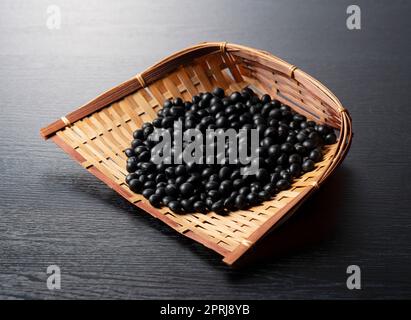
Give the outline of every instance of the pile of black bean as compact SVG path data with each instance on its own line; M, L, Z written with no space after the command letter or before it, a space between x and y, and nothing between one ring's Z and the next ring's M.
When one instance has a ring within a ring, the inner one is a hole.
M142 194L155 207L167 206L174 212L206 212L211 210L220 214L257 205L274 197L277 192L290 188L293 179L315 169L315 162L322 160L322 147L326 144L335 144L336 136L332 128L317 124L266 94L259 97L248 87L239 92L234 92L226 96L223 89L217 87L211 92L201 93L193 97L191 102L176 98L164 102L163 107L158 113L158 117L150 123L144 123L141 129L134 131L131 147L125 150L127 157L127 172L126 183L133 192ZM257 158L252 161L258 161L259 169L255 175L241 175L242 163L226 164L189 163L177 164L154 164L151 160L151 150L156 143L148 138L155 128L163 128L173 132L173 123L178 120L182 121L183 129L196 128L203 132L207 129L257 129L260 137Z

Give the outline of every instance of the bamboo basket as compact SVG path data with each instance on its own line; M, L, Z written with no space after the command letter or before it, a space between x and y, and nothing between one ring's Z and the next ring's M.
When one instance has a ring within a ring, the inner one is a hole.
M264 51L225 42L204 42L177 52L121 84L107 91L96 98L41 130L42 138L50 139L87 170L134 205L162 221L180 233L202 244L223 256L223 260L227 265L232 265L264 236L290 216L332 173L342 161L349 149L352 137L352 126L349 114L336 97L322 84L298 68ZM247 85L259 94L267 93L291 107L296 111L317 122L326 124L338 130L338 143L325 147L323 161L316 163L315 170L305 174L295 181L290 189L279 193L272 199L250 209L232 212L225 217L215 213L175 214L166 207L159 209L154 208L141 195L132 193L124 181L127 172L125 167L126 159L124 152L132 138L132 132L137 129L145 122L154 119L165 98L178 97L187 100L199 92L210 91L217 86L224 88L229 93L242 88Z

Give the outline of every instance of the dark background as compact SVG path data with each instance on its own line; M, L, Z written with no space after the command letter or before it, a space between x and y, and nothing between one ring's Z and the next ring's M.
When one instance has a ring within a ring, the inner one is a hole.
M210 299L227 298L263 299L284 298L411 298L411 233L410 196L411 162L410 67L411 2L405 1L355 1L362 8L362 30L350 31L346 28L346 8L352 1L100 1L27 1L5 0L0 5L0 298L24 299L31 298L190 298ZM261 244L251 256L252 263L243 269L233 270L223 264L219 256L198 244L181 236L150 216L143 214L80 167L52 143L42 141L39 135L40 128L77 107L103 91L129 78L170 53L201 41L223 41L264 49L298 66L324 83L339 97L352 116L355 134L352 147L344 163L314 197L307 202L290 221ZM62 290L50 292L46 286L46 267L51 264L59 265L62 272ZM346 287L346 268L354 263L362 269L362 290L349 291ZM59 31L46 28L47 5L60 5L63 23Z

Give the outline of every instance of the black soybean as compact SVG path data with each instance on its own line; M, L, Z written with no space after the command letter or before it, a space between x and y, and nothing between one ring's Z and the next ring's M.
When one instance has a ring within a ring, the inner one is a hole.
M334 144L336 141L336 135L334 133L330 133L325 136L325 140L326 144Z
M136 179L132 179L129 183L129 186L132 191L137 193L140 192L140 191L142 187L142 182L140 180Z
M190 183L183 183L180 187L179 189L182 195L185 196L191 196L193 194L194 188L192 184Z
M238 195L235 199L235 205L238 209L242 209L245 208L246 204L246 197L243 195Z
M144 191L143 189L142 195L146 198L148 199L153 193L154 195L155 190L153 189L145 189Z
M179 212L181 209L180 203L178 201L174 200L172 201L170 201L168 205L170 209L174 212Z
M289 168L289 170L290 174L294 177L296 177L300 176L301 172L301 168L300 164L296 163L292 163Z
M280 180L276 183L276 187L281 191L282 190L288 189L290 186L290 185L289 181L285 180L286 179L282 179Z
M185 210L183 211L190 212L193 210L193 206L192 201L191 201L188 199L182 199L180 205L181 203L181 207Z
M125 151L126 156L129 157L133 157L135 154L133 149L131 148L127 148Z
M168 196L176 197L178 195L178 191L175 185L171 184L170 184L165 187L165 191Z
M322 154L320 150L319 149L315 149L311 151L309 155L309 158L315 162L317 162L321 160L322 156Z
M125 180L128 185L132 179L137 179L138 177L138 176L134 171L133 173L129 173L126 177Z
M308 172L313 170L314 168L314 161L310 159L308 159L303 162L302 167L303 171Z
M201 212L205 211L205 203L201 201L196 201L194 204L194 210L197 211Z
M218 201L212 204L211 209L212 211L219 212L222 210L223 210L224 206L224 202L221 200Z
M162 198L162 202L166 205L168 205L172 200L173 202L174 198L170 196L165 196Z
M155 207L159 207L161 203L161 198L160 196L156 194L152 194L149 198L149 201L151 205Z

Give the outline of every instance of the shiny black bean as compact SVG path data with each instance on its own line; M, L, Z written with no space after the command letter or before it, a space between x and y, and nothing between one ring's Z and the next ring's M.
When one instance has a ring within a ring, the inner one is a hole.
M255 175L257 180L263 182L268 180L269 179L269 175L268 171L264 168L261 168L257 170L256 175Z
M246 201L251 205L255 205L259 203L259 198L257 194L255 193L249 193L246 197Z
M224 204L223 200L219 200L219 201L214 202L211 207L211 210L215 212L219 212L223 210L224 206Z
M169 184L165 187L165 191L168 196L177 197L178 195L178 191L175 185L173 184Z
M218 189L221 194L226 195L224 194L229 194L232 190L232 184L231 180L225 180L221 182Z
M174 200L175 200L175 198L170 196L165 196L162 198L162 203L163 201L164 205L168 205L169 203L170 202Z
M335 143L337 139L335 134L334 133L330 133L326 135L325 138L325 143L328 144L333 144Z
M152 206L156 207L160 207L161 203L161 198L160 196L156 194L152 194L149 198L149 201Z
M168 206L172 211L177 213L181 211L181 206L179 201L173 200L168 203Z
M301 174L301 165L298 163L292 163L289 167L289 171L292 176L295 177L299 177Z
M300 155L296 153L295 154L291 154L289 157L288 163L289 161L290 165L292 163L301 163L302 160L301 155Z
M140 192L141 189L143 185L142 182L137 179L133 179L129 182L129 186L132 191L137 193Z
M317 149L314 149L310 152L309 157L309 158L315 162L316 162L320 161L322 157L322 153L320 149L316 148Z
M210 190L214 190L219 188L219 183L218 183L215 181L210 181L206 183L205 188L207 191Z
M238 195L235 199L235 207L239 209L243 209L247 206L246 197L247 196L242 195Z
M183 196L188 197L192 195L194 191L194 186L190 183L186 183L188 182L181 184L179 188L180 192Z
M134 150L131 148L127 148L125 151L125 153L127 157L131 157L135 156Z
M313 160L309 159L308 159L304 161L302 165L302 170L306 172L312 171L313 170L315 165Z
M156 185L155 181L149 180L150 181L146 181L143 186L144 189L153 188L157 187L156 186Z
M147 199L149 199L150 196L155 193L155 190L153 189L144 189L142 193L143 196Z
M289 181L288 181L284 179L280 179L276 184L276 188L281 191L289 188L290 186L290 185Z
M204 212L206 208L205 203L202 201L196 201L193 206L194 210L200 212Z
M231 173L231 169L227 166L223 166L219 171L218 176L221 180L228 179L226 178L230 177Z
M161 197L167 196L166 195L165 187L158 187L157 185L157 190L156 188L155 194L159 195Z
M245 196L252 191L250 189L249 187L243 187L241 188L240 188L238 192L240 195L244 195Z
M180 203L183 210L187 212L189 212L193 211L193 205L192 201L191 201L188 199L182 199Z

